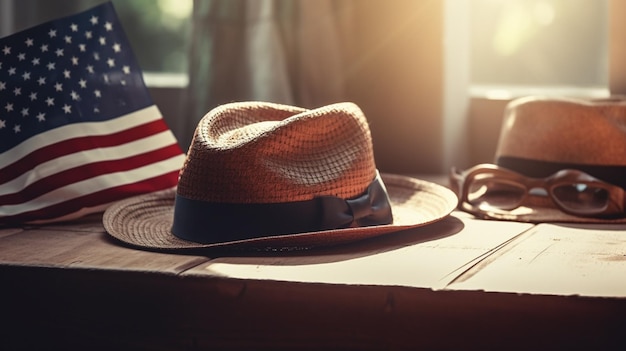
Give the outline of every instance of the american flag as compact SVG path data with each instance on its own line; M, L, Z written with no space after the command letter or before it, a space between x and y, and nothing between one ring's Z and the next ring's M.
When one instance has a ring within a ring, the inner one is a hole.
M142 74L111 3L106 3L79 14L46 23L0 39L0 225L66 220L104 210L108 204L130 196L175 187L184 157L174 137L151 99L143 81Z

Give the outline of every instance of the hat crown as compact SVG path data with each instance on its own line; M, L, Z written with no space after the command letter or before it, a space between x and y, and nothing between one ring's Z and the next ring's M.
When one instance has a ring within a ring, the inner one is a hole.
M502 129L496 152L496 164L501 158L508 157L565 164L626 166L626 100L614 99L592 101L535 97L517 99L509 104L505 112Z
M219 203L274 203L310 200L314 197L328 195L347 199L361 194L376 176L371 136L366 120L361 110L353 103L339 103L312 110L265 102L228 103L212 110L199 122L184 165L181 171L177 192L186 198Z

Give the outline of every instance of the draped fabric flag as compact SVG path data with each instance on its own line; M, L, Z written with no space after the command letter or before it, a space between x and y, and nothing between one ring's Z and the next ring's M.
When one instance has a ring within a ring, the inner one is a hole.
M79 14L46 23L0 39L0 225L66 220L102 210L110 203L134 195L166 189L176 185L184 157L174 137L151 99L143 81L142 74L111 3L106 3Z

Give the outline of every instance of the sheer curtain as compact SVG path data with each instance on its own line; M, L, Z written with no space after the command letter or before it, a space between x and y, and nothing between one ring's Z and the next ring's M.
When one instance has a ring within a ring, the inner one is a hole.
M193 27L190 61L190 82L185 104L185 118L181 119L185 142L190 140L196 124L205 113L217 105L232 101L262 100L311 108L346 99L346 93L344 76L347 51L346 37L350 27L350 15L351 1L316 0L312 1L270 0L196 0L194 4Z
M220 104L233 101L261 100L313 108L340 101L351 101L360 106L369 121L374 141L374 152L379 170L398 173L439 173L443 169L443 0L195 0L190 55L190 81L181 116L175 126L182 145L188 145L198 121L211 109Z

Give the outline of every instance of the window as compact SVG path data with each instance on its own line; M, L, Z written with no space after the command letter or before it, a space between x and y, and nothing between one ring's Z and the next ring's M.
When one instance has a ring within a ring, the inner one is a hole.
M187 70L187 43L190 36L191 24L190 18L192 13L193 0L119 0L114 2L120 20L123 24L135 53L144 73L146 85L153 87L161 86L168 87L185 87L188 81Z
M186 82L187 62L186 52L190 29L193 0L113 0L118 16L133 47L134 52L146 76L147 86L162 85L184 86ZM36 0L1 0L0 5L0 36L5 36L24 29L64 16L75 14L96 5L100 4L103 0L70 0L58 1Z
M547 86L558 87L569 86L593 88L605 88L608 84L608 4L605 0L472 0L470 10L470 79L472 85L519 86Z
M143 70L150 72L168 72L185 73L187 69L186 45L190 29L190 18L192 10L192 0L125 0L114 2L119 17L127 31L128 36L135 50Z
M626 10L626 3L620 0L445 0L445 61L444 94L444 171L453 165L461 168L484 162L491 162L497 145L504 108L511 99L521 96L532 95L602 98L618 93L626 94L626 73L624 41L626 36L625 25L619 16Z

